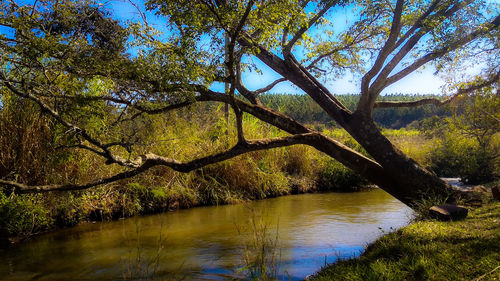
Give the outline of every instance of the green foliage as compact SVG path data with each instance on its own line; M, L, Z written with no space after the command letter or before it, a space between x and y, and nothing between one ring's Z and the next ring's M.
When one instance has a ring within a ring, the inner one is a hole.
M417 202L415 208L414 206L415 214L414 221L428 220L433 218L429 208L440 205L447 204L448 199L452 196L452 191L449 191L449 195L443 194L422 193L419 201ZM460 204L460 201L455 203Z
M406 137L400 136L403 130L393 131L384 131L391 141L397 145L401 150L441 176L446 177L460 177L464 181L472 184L485 183L497 179L500 175L500 116L498 110L500 106L500 99L492 88L485 88L467 96L463 97L447 108L451 113L451 117L441 118L436 116L415 122L410 125L411 130L406 132L415 132L414 136Z
M467 138L455 132L447 132L432 155L432 169L441 176L454 177L461 177L464 181L472 183L479 183L492 180L494 176L494 167L490 166L494 163L489 161L489 155L483 151L474 139Z
M42 201L37 204L44 206L50 206L45 208L50 209L50 216L54 221L54 225L60 227L73 226L79 223L83 219L85 219L85 216L80 207L82 203L82 198L79 193L75 192L76 193L68 193L56 195L57 194L52 194L46 195L44 199L48 204Z
M129 34L116 20L111 19L110 14L93 1L75 1L66 0L57 2L47 1L37 3L36 8L25 5L19 5L10 1L2 2L2 23L16 30L15 35L16 44L2 44L2 50L19 61L15 62L25 66L18 68L14 67L10 69L9 74L16 78L27 70L27 66L31 66L29 79L38 86L52 80L58 85L69 90L76 90L84 84L86 79L73 79L75 74L81 78L86 74L98 72L102 74L111 72L116 67L123 66L123 61L119 56L123 54L125 41ZM12 61L1 59L1 66L12 66ZM34 61L38 62L37 66L32 65Z
M367 183L360 176L319 152L307 146L298 145L291 147L255 152L213 165L186 175L176 173L167 168L155 168L133 179L86 191L37 197L38 207L44 209L52 222L48 224L39 219L35 228L42 229L72 225L84 220L103 220L201 205L236 203L252 199L260 199L292 193L319 190L354 191ZM40 116L31 103L22 103L18 100L3 96L5 101L0 116L0 126L7 129L0 131L0 138L5 146L13 148L0 152L3 177L13 176L22 182L45 183L88 182L98 176L104 176L109 173L96 156L85 151L58 150L54 152L52 140L64 140L66 131L57 129L52 131L47 130L52 124ZM127 125L136 140L147 145L136 145L137 152L148 151L187 160L205 155L207 151L219 151L226 148L235 138L236 132L228 127L221 111L213 104L205 104L163 116L140 117ZM454 169L466 171L488 171L477 166L478 160L473 153L479 147L475 140L459 134L457 127L446 125L434 119L413 125L413 129L383 130L384 134L402 150L416 160L440 173ZM258 138L284 136L283 132L264 125L254 117L244 114L245 134L248 138ZM97 103L91 114L87 111L79 115L82 122L89 122L88 130L105 131L111 119L94 113L105 108L99 108ZM324 134L340 141L352 148L366 154L362 147L342 129L322 128ZM3 221L8 225L25 224L17 221L17 216L10 216ZM92 88L107 87L111 86L105 81L95 80ZM21 227L12 229L14 235L29 234ZM102 139L113 140L117 136L108 130ZM12 109L21 105L27 109L21 112ZM234 122L234 115L230 114L230 123ZM34 159L37 154L43 156L40 160ZM216 112L206 117L206 111ZM43 160L43 164L35 164ZM76 106L72 111L78 111ZM457 164L449 159L455 159ZM449 132L453 128L457 131Z
M98 221L109 220L113 218L117 218L121 216L120 207L120 202L118 194L108 187L104 186L83 193L82 198L82 205L81 207L84 214L91 220Z
M426 138L430 139L434 149L427 152L427 166L441 176L454 177L461 177L463 181L474 184L483 183L494 180L500 176L500 116L498 112L500 101L497 94L492 93L492 89L486 88L470 96L462 98L458 103L451 107L452 117L443 119L433 118L423 120L416 126Z
M124 159L133 159L142 153L151 152L184 161L225 150L235 143L234 114L227 122L214 104L192 106L175 113L146 115L140 111L159 113L168 106L191 102L200 95L196 87L210 87L214 82L227 80L223 34L230 34L247 8L248 1L197 2L189 1L146 1L146 7L165 17L167 32L162 34L145 23L120 23L97 1L39 1L31 6L13 1L0 1L0 24L15 32L0 35L2 82L0 92L0 178L31 184L88 182L124 171L123 167L103 167L101 155L89 153L89 149L104 149L98 142L107 143L111 152ZM297 190L315 189L304 177L314 181L324 190L352 190L365 183L359 176L340 164L302 146L248 154L183 176L161 168L152 170L134 179L66 195L8 197L1 191L2 227L12 235L26 235L56 226L74 225L81 220L102 220L206 204L224 204L288 194L292 185L301 185ZM322 18L315 28L324 29L326 36L305 34L296 42L304 51L302 64L310 62L319 56L326 59L312 68L319 76L326 63L328 73L337 76L348 70L362 71L369 51L372 55L386 40L393 11L389 1L361 1L349 4L356 17L340 34L333 30L334 23ZM498 169L497 160L487 160L498 141L497 128L489 126L499 117L481 120L480 109L498 115L498 99L478 99L476 109L466 109L467 118L458 122L466 125L456 128L480 136L484 131L473 126L480 119L490 139L477 138L477 143L467 140L456 142L452 134L447 135L436 153L429 156L428 150L411 151L408 147L416 141L425 142L409 131L389 132L402 149L436 170L455 169L466 179L481 181L493 177ZM245 34L254 34L254 41L273 52L279 49L320 10L331 1L308 1L305 8L302 1L254 1L249 7L251 11L243 28ZM342 130L328 130L335 125L330 117L306 95L260 95L263 102L342 141L351 148L366 154L362 147ZM476 1L466 12L456 14L440 26L436 20L424 22L427 27L437 27L427 35L433 39L419 44L407 57L417 57L454 40L453 32L466 34L491 16L484 12L482 1ZM375 111L374 118L382 127L399 128L419 118L444 113L431 105L417 108L380 109ZM251 138L284 136L284 133L244 114L245 136ZM426 9L427 1L410 1L402 16L403 31ZM67 121L83 129L76 131L72 125L56 124L58 117L49 119L26 93L34 95L39 103L45 103ZM242 71L257 69L250 57L258 52L255 48L237 43L236 50L243 55ZM351 110L355 108L359 95L346 95L338 98ZM421 99L414 95L390 95L380 99L403 101ZM64 147L88 145L87 150L74 152ZM95 141L82 139L82 132L92 135ZM445 9L448 1L441 1L436 9ZM341 9L348 1L335 1ZM12 86L24 94L13 95ZM443 57L444 64L453 57ZM132 48L138 52L127 53Z
M439 141L432 136L428 136L425 132L413 128L411 129L401 129L397 130L389 129L385 129L381 132L396 146L406 155L410 157L426 168L430 168L436 159L432 157L435 153L437 147L439 147Z
M460 163L460 176L466 181L472 183L478 183L490 181L496 178L500 177L500 110L500 99L497 90L488 87L476 92L463 100L463 104L458 107L453 108L454 114L449 121L451 131L458 135L453 137L458 138L463 147L444 146L452 151L457 151L457 154L466 157L460 159L468 159L469 161ZM459 110L465 110L461 114Z
M199 204L199 199L196 193L190 188L186 184L188 183L179 183L167 190L167 196L169 200L169 208L173 210L180 208L189 208L195 206Z
M180 206L183 207L189 207L196 202L194 191L185 188L177 182L172 184L171 186L156 186L148 187L144 186L139 183L132 183L128 184L126 189L123 191L130 196L132 200L137 202L136 204L140 206L140 213L150 213L168 210L173 208L174 210Z
M285 162L284 170L287 174L296 176L301 177L313 178L317 171L317 161L320 157L316 151L309 147L304 145L296 145L298 146L293 146L286 149Z
M0 192L0 233L4 233L8 236L12 236L17 235L26 236L44 231L53 227L54 220L50 215L50 211L40 203L40 195L20 196L13 195L7 196L2 192Z
M424 106L412 107L386 108L376 109L373 115L375 122L381 126L387 128L397 129L405 127L416 120L421 120L430 117L442 117L450 114L444 108L433 105L422 105ZM442 97L435 95L405 94L391 94L378 97L378 101L387 101L408 102L430 98L436 98L440 99Z
M47 180L47 175L53 172L47 164L57 160L58 155L53 148L53 144L51 130L52 125L49 119L39 113L37 108L31 103L22 100L15 96L4 95L0 92L1 101L3 107L0 111L0 178L6 178L15 179L27 183L43 183Z
M260 161L264 158L260 158L266 153L254 153L253 155L255 158L245 155L232 160L217 164L211 166L203 169L203 177L207 179L214 187L218 185L226 186L234 194L240 194L235 198L260 199L281 195L288 194L289 190L288 178L283 173L273 169L267 170L266 165L273 165L272 161ZM219 191L214 193L219 196L209 196L209 198L232 198L227 194L223 194ZM211 204L220 202L217 200ZM207 193L205 188L205 195Z
M325 191L340 191L344 192L349 191L356 191L360 189L364 185L367 183L360 175L347 168L343 165L337 161L333 159L328 159L321 169L318 174L317 184L319 189Z
M319 105L312 100L310 96L306 95L276 94L267 94L259 96L262 103L274 109L278 110L300 122L311 124L318 123L333 125L333 120L326 112L321 109ZM373 118L376 123L383 127L397 129L405 127L412 122L433 116L444 116L448 114L443 108L432 105L425 105L418 107L409 107L376 109L373 114ZM392 94L379 97L379 101L396 101L405 102L418 100L426 98L435 98L435 95L405 94ZM343 104L351 110L355 110L357 104L359 100L359 95L350 94L348 95L339 95L338 98Z

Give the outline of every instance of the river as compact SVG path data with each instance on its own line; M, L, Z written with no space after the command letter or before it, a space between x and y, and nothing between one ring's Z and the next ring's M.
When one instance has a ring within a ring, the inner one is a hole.
M338 259L357 256L364 250L365 246L387 232L407 224L413 215L410 209L380 189L353 193L329 193L293 195L235 205L202 207L148 216L141 216L110 222L88 223L42 235L0 251L0 280L122 280L126 279L147 280L220 280L242 275L245 271L245 255L258 252L254 249L255 236L267 232L265 238L273 244L270 257L275 257L280 279L302 280L308 275L318 271L321 267Z

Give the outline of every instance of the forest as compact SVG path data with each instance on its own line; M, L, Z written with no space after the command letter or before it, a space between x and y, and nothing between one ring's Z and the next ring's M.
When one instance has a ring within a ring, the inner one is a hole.
M296 120L302 122L309 124L317 123L328 124L335 126L331 119L309 96L305 95L270 94L266 95L261 95L261 101L275 110L279 110ZM407 126L414 121L417 121L434 116L441 117L446 115L450 116L450 111L447 111L440 107L428 104L420 107L407 108L409 107L395 108L381 108L374 112L373 118L377 124L385 128L399 129ZM390 94L379 97L381 101L414 101L426 98L435 98L439 96L435 95L402 94ZM339 95L339 100L351 110L354 110L359 100L359 95L348 94L350 95Z

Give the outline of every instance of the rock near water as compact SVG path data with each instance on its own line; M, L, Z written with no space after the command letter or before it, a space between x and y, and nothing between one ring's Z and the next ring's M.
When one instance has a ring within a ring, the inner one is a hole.
M447 204L442 204L444 205L433 206L429 209L431 217L444 221L456 220L460 220L466 218L468 214L468 209L460 206Z

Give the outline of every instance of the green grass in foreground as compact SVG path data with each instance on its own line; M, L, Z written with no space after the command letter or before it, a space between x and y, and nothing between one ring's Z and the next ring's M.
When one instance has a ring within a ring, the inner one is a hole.
M500 202L495 202L473 210L465 220L453 222L425 221L416 222L393 233L383 236L368 247L363 255L357 259L345 260L324 268L309 280L436 280L500 280Z

